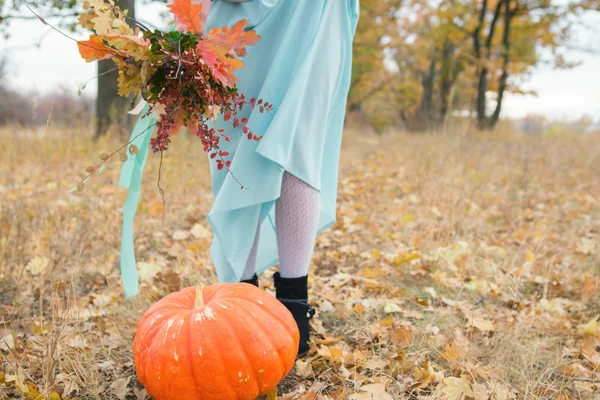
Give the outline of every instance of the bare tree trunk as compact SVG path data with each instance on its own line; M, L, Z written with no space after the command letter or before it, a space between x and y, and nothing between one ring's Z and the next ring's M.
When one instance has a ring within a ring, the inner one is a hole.
M456 83L458 75L457 66L457 61L455 58L455 45L448 40L446 40L444 44L442 52L441 69L440 96L440 110L439 123L441 127L446 120L446 117L451 106L451 100L452 102L451 94Z
M427 129L431 129L433 125L433 110L434 108L433 99L435 83L436 67L436 53L432 54L428 71L422 74L421 78L421 82L423 89L420 107L416 117L416 124L415 128L418 130Z
M503 39L503 68L499 83L497 97L497 102L495 110L490 120L490 129L495 126L499 119L502 107L504 95L507 87L507 82L509 74L508 71L508 66L510 59L510 28L512 19L516 12L517 8L511 12L510 7L510 0L505 0L504 3L505 15Z
M487 122L486 110L487 106L486 98L487 88L488 70L485 66L479 70L479 75L477 91L476 109L477 115L477 125L479 129L485 129Z
M479 15L478 25L476 27L473 33L473 42L475 55L479 64L478 67L478 79L477 94L475 104L475 108L477 119L477 125L480 129L485 123L485 92L487 89L487 70L484 65L483 55L481 49L481 32L484 26L487 9L487 0L483 0L482 6Z
M508 47L509 29L512 16L509 12L510 8L510 0L499 0L494 11L483 49L481 41L481 32L484 26L486 17L487 0L484 0L479 19L479 24L474 32L473 38L475 54L479 62L477 94L475 107L476 111L477 127L480 129L490 129L495 125L498 119L508 76L507 70L508 62ZM506 53L505 53L503 73L500 79L500 87L498 93L498 101L496 109L492 117L488 119L487 112L487 101L486 96L488 89L488 77L489 71L488 66L491 56L491 50L493 39L497 24L501 15L502 7L505 7L505 30L504 41ZM485 49L485 54L482 53Z
M96 124L95 137L97 138L107 133L108 129L113 125L117 127L122 136L126 136L133 119L127 112L131 99L119 96L117 86L118 73L116 70L109 73L104 74L105 72L115 68L115 63L111 60L103 60L98 62L97 98L96 105ZM135 18L135 0L118 0L114 3L123 10L128 10L128 16ZM132 21L128 20L128 23L133 27Z

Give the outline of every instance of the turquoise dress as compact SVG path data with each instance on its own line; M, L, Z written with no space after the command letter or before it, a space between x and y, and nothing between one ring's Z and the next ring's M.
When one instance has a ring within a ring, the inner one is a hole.
M339 157L352 65L352 44L359 18L359 0L251 0L242 4L217 0L212 3L206 29L232 25L242 19L249 19L249 28L255 29L262 38L256 46L249 47L247 56L242 59L246 66L236 72L239 91L249 98L260 98L274 105L274 111L265 114L245 108L240 117L248 117L248 127L258 136L264 136L260 141L249 140L222 118L216 122L231 138L230 142L221 141L222 148L230 152L232 176L224 170L218 171L213 159L210 163L214 203L206 219L214 232L211 255L220 282L239 282L252 246L260 218L261 229L257 255L257 274L278 263L278 255L275 224L275 202L280 196L283 173L287 171L321 192L318 233L335 223ZM135 266L135 256L122 254L121 266L127 293L127 283L138 279L133 274L131 263ZM129 296L137 293L137 285L134 291L130 284ZM130 174L125 174L124 186L128 185ZM124 219L124 243L126 227L129 219ZM236 179L247 188L242 190Z

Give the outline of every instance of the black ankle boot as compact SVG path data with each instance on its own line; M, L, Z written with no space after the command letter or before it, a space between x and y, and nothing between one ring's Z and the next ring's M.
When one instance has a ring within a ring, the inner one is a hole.
M315 312L311 305L308 302L308 288L307 286L308 276L296 278L282 278L278 271L274 275L274 282L276 290L276 297L281 303L285 305L292 314L298 326L300 334L300 340L298 354L298 358L302 357L308 353L310 337L309 328L309 320L314 316Z
M258 282L258 278L257 274L253 274L255 275L250 279L246 280L241 280L240 283L248 283L253 285L257 287L259 286Z

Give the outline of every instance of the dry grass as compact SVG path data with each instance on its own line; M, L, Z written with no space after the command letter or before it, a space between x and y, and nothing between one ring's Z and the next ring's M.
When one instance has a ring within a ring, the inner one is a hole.
M339 192L338 224L319 237L312 270L312 299L318 306L314 351L281 386L291 398L419 399L458 398L491 399L589 399L599 398L600 338L599 314L600 137L524 138L508 134L427 136L392 133L380 136L361 130L352 122L345 136ZM119 165L116 160L81 193L68 193L99 153L116 147L118 141L110 139L94 144L80 132L51 126L37 131L1 130L0 202L0 397L93 399L121 398L144 399L144 392L135 377L130 348L138 318L152 302L170 292L199 281L216 282L209 258L210 239L202 234L175 241L174 231L188 231L197 224L206 228L205 217L212 201L206 163L199 144L189 137L179 137L163 167L167 207L164 222L160 196L157 189L158 157L150 158L135 229L136 250L145 276L142 294L133 300L123 300L118 269L121 209L126 193L116 187ZM273 288L267 278L262 286Z

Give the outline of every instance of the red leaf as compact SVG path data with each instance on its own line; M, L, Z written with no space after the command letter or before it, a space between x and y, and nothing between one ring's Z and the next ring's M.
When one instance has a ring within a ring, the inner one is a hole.
M232 115L230 114L225 114L224 119L224 121L229 121L231 119Z
M248 118L242 118L241 122L244 124L247 124L248 120Z
M207 64L215 78L219 80L224 86L233 87L238 80L232 71L242 68L245 64L240 60L231 56L231 49L228 43L217 37L209 37L205 36L198 44L196 48L197 52L201 55L201 60Z
M253 133L248 133L248 139L251 140L253 135L251 134Z
M244 126L243 128L243 132L244 134L248 133L249 130L247 126Z
M89 40L85 41L78 41L77 43L81 56L88 62L92 62L98 60L102 60L109 59L116 55L116 51L110 47L106 46L100 37L96 35L91 35Z
M253 30L245 31L248 22L247 18L239 21L230 29L226 26L221 28L215 28L209 31L207 36L223 41L229 49L233 50L239 57L244 57L247 53L246 47L254 45L262 38Z
M167 5L167 6L175 16L179 24L183 26L185 30L191 33L201 33L205 30L201 20L202 4L192 4L191 0L175 0L172 4Z

